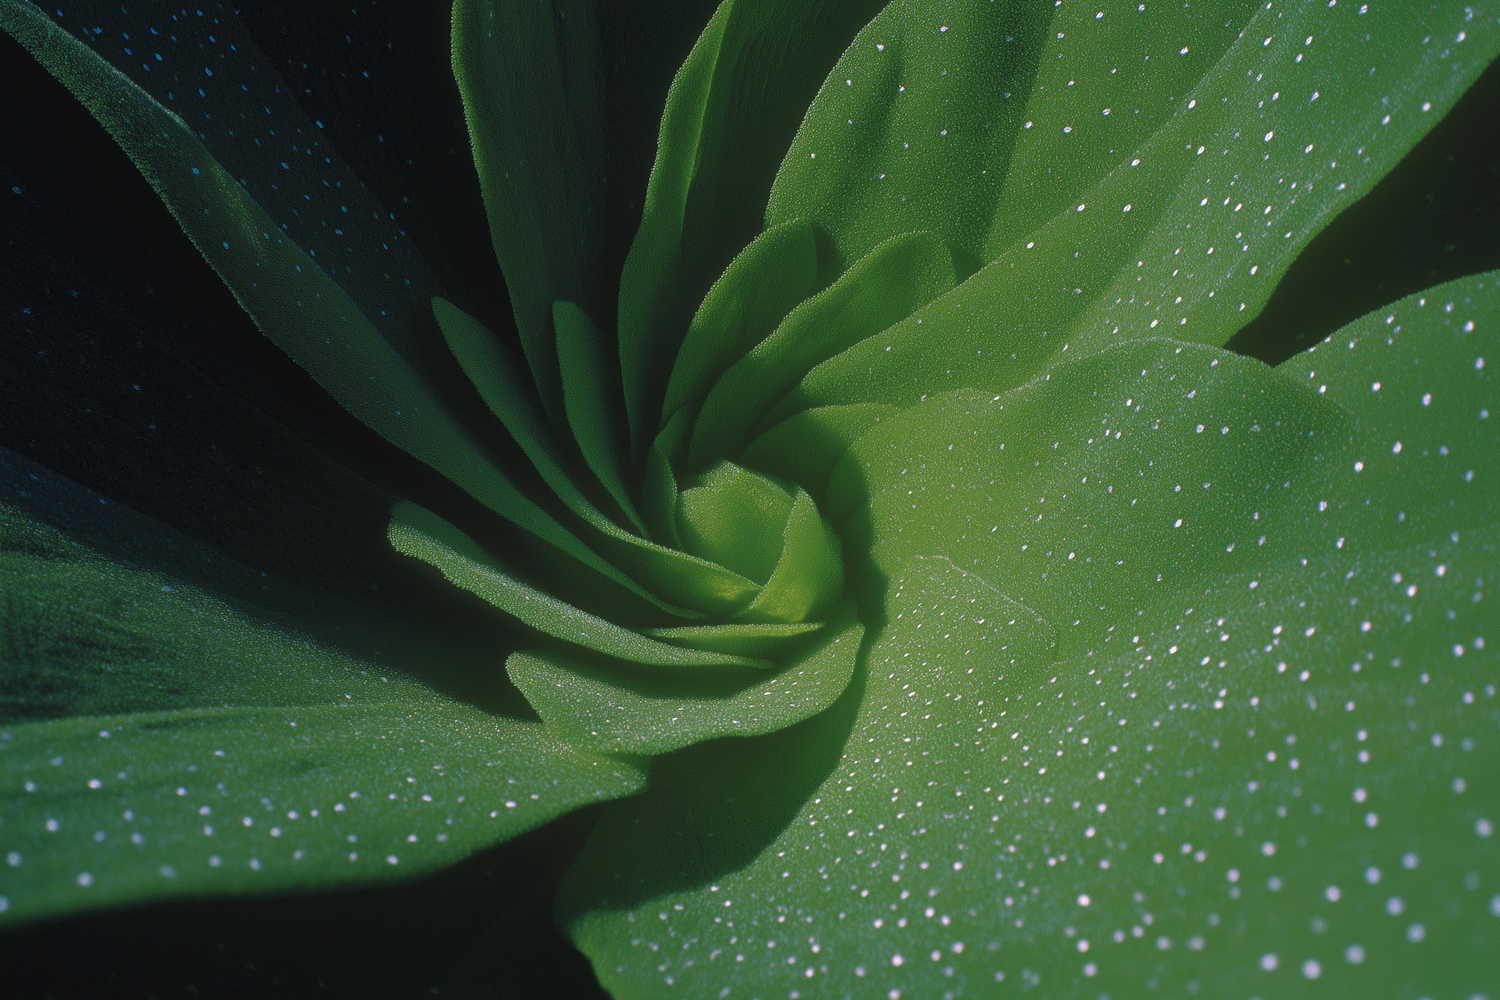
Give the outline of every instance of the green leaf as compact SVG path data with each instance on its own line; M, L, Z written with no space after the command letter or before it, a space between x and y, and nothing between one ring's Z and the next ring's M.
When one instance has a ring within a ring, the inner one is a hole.
M560 567L539 547L495 558L445 520L404 502L390 524L391 541L542 635L506 668L543 723L481 711L299 631L254 601L242 609L122 564L80 557L25 525L3 557L29 603L7 615L4 703L25 719L0 734L1 827L33 838L6 859L41 881L0 905L30 915L136 895L327 884L348 874L344 835L391 842L385 876L453 857L584 803L638 791L645 755L659 754L646 793L608 807L561 893L558 913L616 995L789 996L1190 993L1471 995L1488 988L1499 937L1495 667L1487 591L1497 559L1493 355L1500 300L1490 274L1399 303L1277 371L1218 350L1256 312L1307 241L1394 165L1500 50L1499 23L1485 5L1251 3L1099 9L896 0L858 36L792 133L864 4L726 1L672 85L641 221L619 288L619 380L610 342L604 225L636 210L605 195L629 164L604 151L606 59L591 5L458 3L453 48L492 228L537 392L488 329L440 299L433 307L460 367L570 513L536 504L463 387L291 244L192 132L29 4L0 0L0 16L115 132L258 322L366 423L573 560ZM442 824L421 829L413 759L436 771L506 766L515 784L465 783ZM664 618L613 591L587 613L533 586L578 563L654 601ZM366 822L279 855L307 819ZM65 798L100 847L66 841L48 795ZM505 698L496 649L460 669ZM179 816L203 773L220 799ZM182 861L138 863L159 834ZM230 843L185 877L195 844ZM241 827L200 831L230 805ZM437 627L419 665L446 658Z
M641 534L646 533L627 486L629 464L625 457L628 443L614 362L597 327L579 307L569 301L553 303L553 318L557 336L558 362L562 373L565 407L570 427L588 466Z
M506 663L512 680L525 694L555 736L576 745L614 754L661 754L719 736L751 736L772 732L803 721L831 706L845 690L854 671L864 632L850 605L843 606L800 653L789 656L775 673L743 671L738 676L721 671L684 684L681 674L621 670L618 664L594 664L577 658L532 651L513 654Z
M826 623L804 621L791 624L733 624L642 629L642 633L661 640L696 648L771 659L810 633L821 629Z
M1500 446L1496 385L1484 362L1500 329L1500 274L1446 284L1363 319L1277 371L1215 349L1163 340L1123 345L997 397L961 391L936 397L869 433L838 469L830 493L870 498L854 510L885 588L886 619L841 706L790 731L691 748L656 763L650 792L610 807L564 888L560 912L616 997L707 992L934 995L953 988L1131 995L1151 989L1464 995L1485 989L1500 929L1490 911L1500 876L1494 836L1496 669L1488 591L1500 537L1489 459ZM780 772L793 751L808 769L787 781Z
M795 220L766 230L736 257L704 298L691 323L676 356L662 406L664 422L684 407L699 405L720 375L743 355L770 334L792 309L817 291L818 263L814 228L804 220Z
M538 401L529 392L524 367L489 329L448 301L439 297L433 300L433 312L451 351L487 406L498 417L555 495L574 513L594 527L608 531L613 524L584 493L579 483L587 484L589 473L582 467L568 437L559 441Z
M281 231L244 189L217 163L183 122L31 5L7 1L0 5L0 22L84 103L127 153L263 333L306 369L338 402L384 438L448 477L486 506L607 579L647 596L631 578L594 552L516 488L427 381L392 348L338 284Z
M388 532L395 549L437 567L449 581L475 593L530 626L550 636L626 661L664 667L769 667L767 661L683 648L661 643L583 611L526 584L504 571L488 554L456 528L433 513L404 500L396 506Z
M699 466L715 456L737 454L753 436L764 413L814 365L896 323L953 286L953 261L943 242L931 233L917 232L894 237L872 250L827 290L799 305L771 334L725 372L711 390L694 425L688 461Z
M672 457L680 451L683 441L691 430L689 414L686 410L680 410L669 418L648 452L642 477L641 502L642 514L650 529L651 537L661 544L678 549L683 547L677 521L680 495L676 475L672 466Z
M997 393L1021 384L1060 360L1129 339L1161 335L1219 346L1260 311L1285 268L1320 229L1389 171L1500 51L1495 21L1458 5L1350 4L1159 6L1112 11L1060 5L1042 29L1043 14L957 4L897 2L862 31L816 100L776 182L768 219L807 218L828 228L846 260L898 232L926 226L944 235L979 271L914 316L818 366L772 414L779 418L812 406L866 402L910 405L926 394L966 387Z
M404 645L399 637L316 595L298 593L137 515L114 506L109 523L136 548L162 547L217 581L253 579L261 604L215 596L181 573L144 569L103 555L23 511L38 487L33 481L0 504L0 847L7 863L0 884L0 924L164 898L285 891L409 877L436 870L580 806L638 790L644 777L635 767L560 742L542 725L488 712L440 694L392 663L358 658L312 638L302 627L325 614L383 644ZM303 620L277 609L277 600L297 609Z
M764 432L747 446L741 458L749 465L797 483L820 499L834 466L850 447L875 425L901 411L898 407L882 404L853 404L845 406L831 406L802 411Z
M667 102L639 230L625 263L619 298L619 346L625 398L635 454L643 457L664 415L661 404L673 357L703 296L728 264L763 228L762 207L779 161L817 87L849 37L879 9L878 0L773 0L761 3L724 0L674 80Z
M653 372L664 364L670 345L670 328L684 308L676 282L682 263L681 241L687 203L714 75L734 1L722 2L674 80L663 117L657 158L653 166L641 225L627 258L621 280L619 338L622 378L633 448L641 448L653 422L650 403Z
M590 802L634 792L644 780L631 765L595 757L553 737L542 725L501 718L431 696L348 707L320 703L271 708L201 708L65 719L5 727L3 796L7 825L3 919L21 921L86 909L186 896L260 894L404 878L430 873Z
M732 569L748 578L764 583L772 574L783 551L782 536L794 504L794 495L782 484L722 460L701 476L699 483L678 496L678 528L688 551Z
M616 573L631 591L646 598L661 609L684 618L700 618L705 611L735 611L754 596L756 583L709 561L654 543L620 526L600 511L577 484L592 482L572 452L556 439L541 411L526 391L517 365L497 339L482 324L443 299L435 299L433 308L447 341L487 405L505 425L544 480L571 511L594 531L586 537L632 575L628 578ZM573 344L568 378L579 380L574 392L579 423L588 433L589 453L614 483L610 493L630 503L619 478L623 473L607 423L607 382L597 370L590 379L588 366L593 358L586 344ZM666 521L657 508L670 503L675 510L677 491L668 466L653 466L659 480L647 495L646 511L656 521ZM559 328L571 331L567 336L589 336L574 320L588 321L569 307ZM659 523L653 534L663 538L667 533ZM629 518L640 525L632 506ZM675 517L669 525L675 539Z
M785 522L782 551L769 580L754 601L736 617L749 622L795 623L816 617L843 592L844 574L841 542L806 491L799 490Z
M464 105L496 257L505 276L520 336L541 401L556 428L567 426L552 312L555 300L572 301L598 316L612 293L605 285L603 224L607 167L604 137L604 86L598 18L592 3L520 4L481 0L455 0L452 16L452 64Z

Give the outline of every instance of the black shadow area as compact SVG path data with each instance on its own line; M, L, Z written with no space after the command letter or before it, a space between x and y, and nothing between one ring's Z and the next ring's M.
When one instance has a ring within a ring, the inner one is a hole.
M647 792L606 806L595 831L559 890L556 912L559 926L565 928L590 911L628 909L664 895L702 887L749 864L781 833L839 762L866 688L864 649L850 687L831 708L809 720L765 736L746 738L732 737L699 744L653 759Z
M385 528L395 497L408 497L464 522L491 522L462 491L361 424L257 330L127 157L74 97L7 35L0 38L0 443L73 481L220 549L237 560L301 584L349 594L398 593L414 601L423 589L385 539Z
M178 903L67 920L0 937L0 992L10 1000L174 1000L178 998L350 998L354 1000L405 1000L422 997L510 1000L602 1000L606 998L586 960L552 928L550 907L557 880L598 816L598 807L588 807L429 878L385 887L299 897Z

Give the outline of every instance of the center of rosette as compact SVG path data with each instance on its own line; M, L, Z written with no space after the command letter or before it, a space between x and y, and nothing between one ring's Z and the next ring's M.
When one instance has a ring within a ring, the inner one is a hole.
M722 460L700 475L678 497L677 524L686 552L725 567L759 584L758 592L731 618L742 622L791 624L811 620L839 595L843 586L842 545L805 490Z
M488 559L451 525L439 526L434 515L398 511L398 546L439 566L451 578L553 637L637 662L668 666L693 649L702 665L770 666L831 620L845 585L841 540L804 487L722 457L698 464L687 453L699 406L686 404L671 416L639 463L631 458L618 379L611 371L607 340L582 310L567 302L553 307L563 394L563 414L550 418L528 387L525 369L479 322L440 298L433 307L452 352L486 403L527 457L552 497L535 506L517 506L511 521L529 527L578 563L626 591L615 600L593 605L553 600ZM648 641L646 646L618 635L608 643L594 635L607 625Z

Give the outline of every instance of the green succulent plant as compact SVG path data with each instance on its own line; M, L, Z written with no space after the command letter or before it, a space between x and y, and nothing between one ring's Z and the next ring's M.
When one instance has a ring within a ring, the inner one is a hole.
M1274 367L1226 350L1312 238L1399 162L1500 52L1500 14L1488 3L985 4L898 0L890 5L724 0L671 84L635 241L616 275L603 242L610 191L599 22L591 5L457 0L452 58L520 353L381 240L390 220L344 191L303 196L221 160L222 131L256 110L190 111L111 65L100 38L23 0L0 0L0 23L104 123L260 329L362 423L449 480L484 513L395 505L389 543L433 569L431 588L476 594L505 617L512 643L474 661L494 686L514 685L535 714L496 712L254 613L210 587L108 556L35 512L71 487L10 458L1 521L6 612L0 767L0 921L11 923L171 897L276 892L400 878L437 869L587 804L610 801L560 887L555 915L616 997L1127 995L1482 995L1500 988L1500 812L1493 587L1497 566L1500 273L1464 277L1392 303ZM119 510L114 524L212 562L221 554ZM209 80L234 49L196 54ZM450 655L437 644L402 653L414 664ZM231 566L244 588L280 586Z

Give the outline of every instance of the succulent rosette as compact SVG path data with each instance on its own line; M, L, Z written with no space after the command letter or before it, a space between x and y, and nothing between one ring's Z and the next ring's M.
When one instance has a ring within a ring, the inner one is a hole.
M258 327L348 412L462 491L456 507L397 501L386 535L445 595L498 608L508 639L481 669L519 690L533 714L496 712L257 621L178 578L109 562L7 500L7 553L32 593L200 650L203 669L154 702L127 669L55 711L20 711L4 732L3 920L179 895L268 891L401 876L442 866L587 803L613 799L563 882L555 913L615 996L985 996L1040 986L1057 995L1377 989L1382 982L1454 996L1493 986L1500 929L1492 589L1496 539L1496 274L1468 277L1395 302L1274 368L1225 350L1315 234L1398 163L1500 51L1496 10L1485 4L1036 5L723 2L674 78L629 255L611 265L610 82L594 7L457 0L452 13L452 59L516 338L498 335L441 284L272 80L231 12L162 12L200 51L133 55L123 15L57 13L2 0L0 23L86 104L132 158Z

